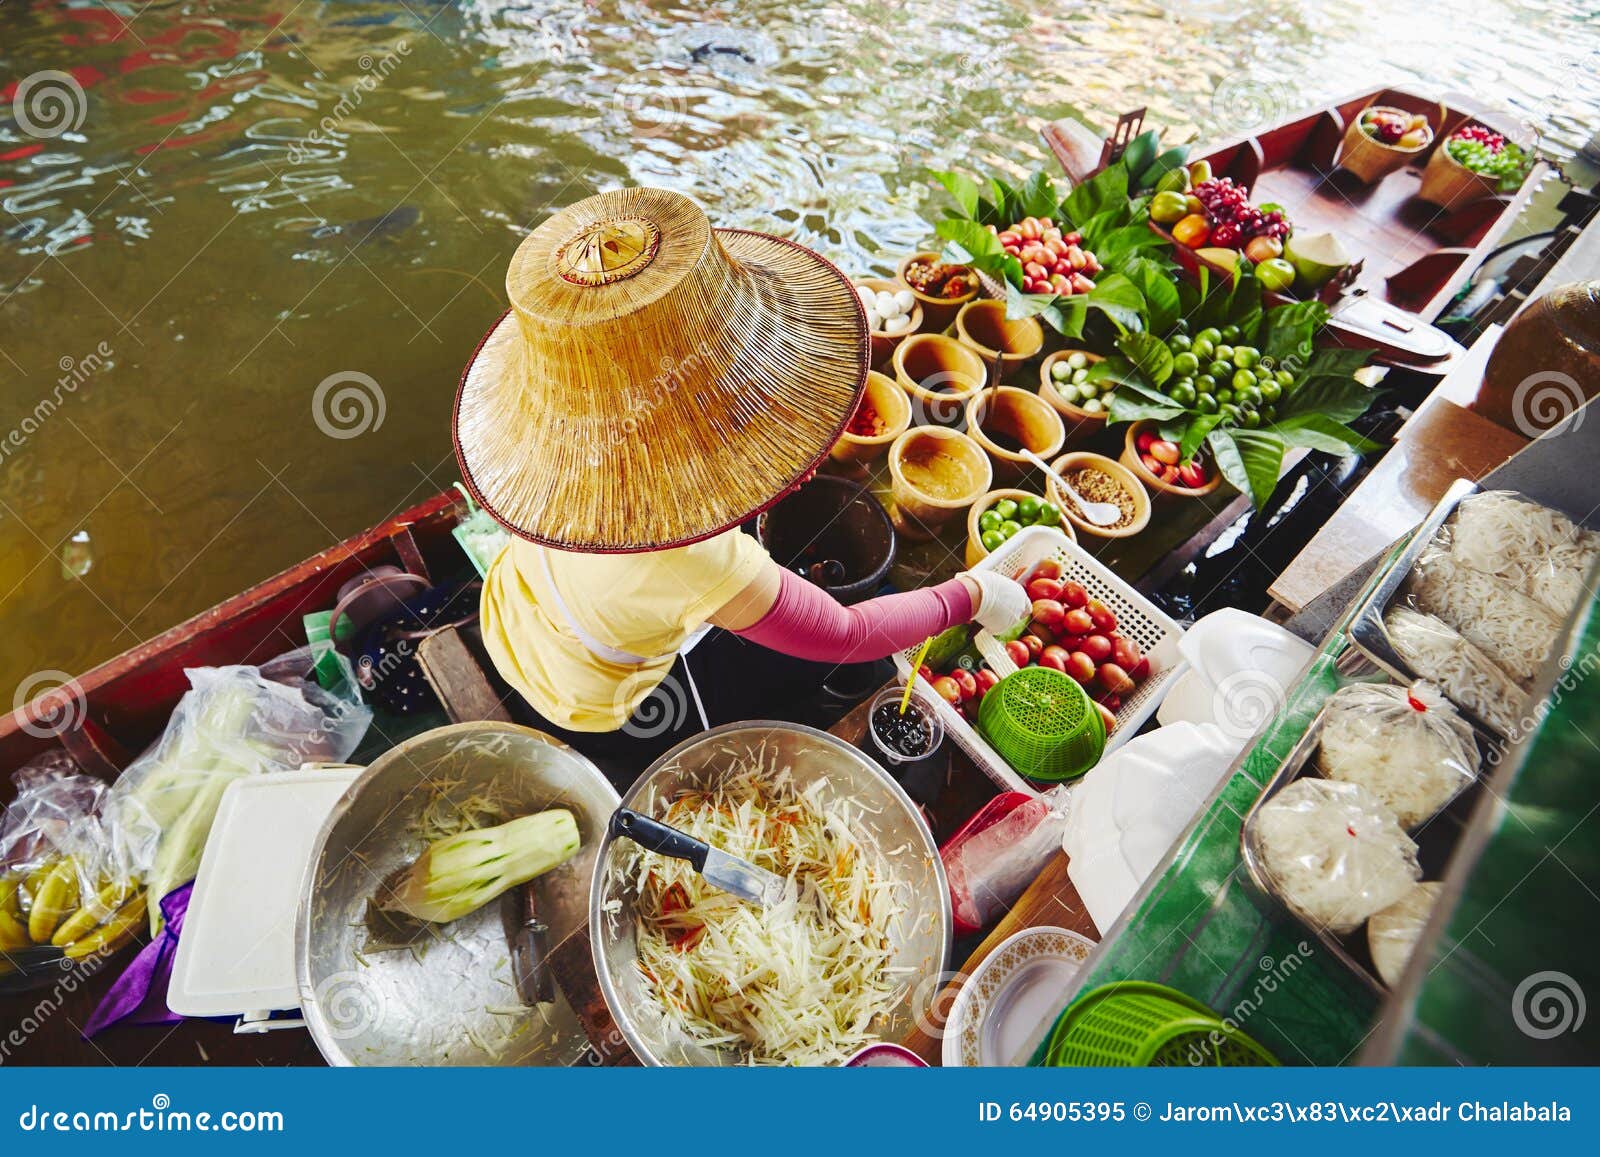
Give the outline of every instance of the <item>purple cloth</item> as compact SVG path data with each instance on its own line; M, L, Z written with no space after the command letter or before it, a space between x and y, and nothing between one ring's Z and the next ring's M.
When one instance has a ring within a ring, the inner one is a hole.
M160 905L165 923L160 934L143 948L108 990L82 1030L82 1035L88 1039L117 1023L145 1025L173 1024L184 1018L167 1008L167 995L177 945L193 886L192 881L166 895Z

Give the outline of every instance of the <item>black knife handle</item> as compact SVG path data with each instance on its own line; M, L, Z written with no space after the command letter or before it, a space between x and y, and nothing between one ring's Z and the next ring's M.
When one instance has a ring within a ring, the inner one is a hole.
M687 861L698 871L703 871L710 845L661 822L626 808L618 808L611 816L608 829L613 838L626 838L651 851Z

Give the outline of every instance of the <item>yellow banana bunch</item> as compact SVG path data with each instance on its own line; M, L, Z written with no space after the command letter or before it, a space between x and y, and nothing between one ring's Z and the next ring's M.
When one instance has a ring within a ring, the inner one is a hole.
M34 892L28 921L28 933L33 942L39 944L49 943L56 928L63 919L77 907L79 889L76 866L68 856L59 859Z
M0 951L28 946L31 942L21 912L18 895L23 883L22 875L8 875L0 879ZM8 963L0 958L0 975L11 969Z
M52 945L62 950L64 956L75 960L116 950L131 938L147 914L147 898L144 890L134 883L103 878L97 890L81 896L77 864L69 857L56 857L27 874L16 873L0 876L0 953L40 945ZM0 976L15 970L16 964L0 954Z
M131 939L144 920L147 908L147 893L141 890L116 910L112 917L87 936L66 945L63 950L66 957L76 960L90 956L114 951Z
M86 936L115 913L128 898L132 889L123 882L113 881L105 883L97 894L86 898L81 907L61 922L51 935L50 943L58 947L63 947Z

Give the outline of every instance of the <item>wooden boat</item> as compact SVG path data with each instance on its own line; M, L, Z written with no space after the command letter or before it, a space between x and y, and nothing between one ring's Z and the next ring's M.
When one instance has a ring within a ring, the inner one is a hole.
M1214 174L1251 189L1251 201L1283 204L1296 230L1337 233L1357 260L1322 295L1336 315L1330 328L1339 343L1377 349L1380 360L1428 372L1444 372L1459 348L1426 325L1440 315L1528 203L1548 169L1537 161L1519 189L1441 208L1417 199L1424 164L1451 134L1468 122L1480 123L1525 146L1528 132L1504 116L1398 89L1383 89L1350 95L1324 107L1308 110L1276 125L1191 151L1189 160L1208 160ZM1338 166L1346 130L1370 104L1426 115L1434 129L1433 141L1406 166L1368 185ZM1056 121L1042 130L1044 140L1074 182L1087 178L1115 159L1142 127L1144 109L1123 115L1111 136L1102 139L1074 120ZM1175 255L1192 272L1203 264L1223 278L1230 272L1175 244Z

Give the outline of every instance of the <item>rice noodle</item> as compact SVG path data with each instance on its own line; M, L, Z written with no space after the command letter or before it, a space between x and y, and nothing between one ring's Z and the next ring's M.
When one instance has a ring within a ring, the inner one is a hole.
M1438 618L1403 606L1394 606L1384 616L1387 633L1397 653L1421 677L1436 683L1450 699L1505 736L1517 735L1527 699L1526 693L1479 649Z
M1564 515L1511 491L1490 491L1464 498L1439 536L1461 564L1497 577L1534 599L1562 621L1585 595L1588 575L1600 554L1600 536L1577 525Z
M652 813L692 836L786 878L788 884L782 904L764 911L707 884L687 863L619 843L620 873L636 893L638 968L670 1031L700 1045L734 1047L752 1064L835 1065L877 1038L904 996L909 968L895 968L893 927L909 908L903 890L874 849L856 836L861 809L847 799L829 799L822 781L798 791L786 770L773 773L738 759L716 790L681 794Z
M1481 650L1514 680L1527 687L1554 646L1560 623L1548 609L1500 578L1464 564L1446 550L1429 548L1416 563L1405 585L1417 608L1440 619Z

